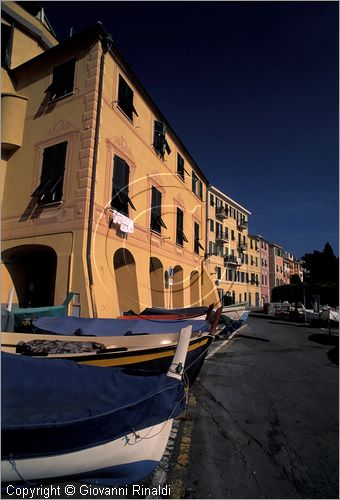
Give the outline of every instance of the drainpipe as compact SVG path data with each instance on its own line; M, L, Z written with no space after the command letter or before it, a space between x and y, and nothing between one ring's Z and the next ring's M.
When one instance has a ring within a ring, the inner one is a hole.
M97 164L98 149L101 111L101 107L103 91L104 67L105 55L110 50L112 43L112 37L108 32L102 40L102 47L103 51L101 56L100 65L100 70L98 90L98 98L96 114L96 122L94 144L94 149L92 167L92 173L90 195L90 201L88 222L87 241L87 246L86 255L88 272L90 295L91 300L92 312L94 318L98 317L94 289L93 274L91 257L92 241L93 218L94 208L95 189Z

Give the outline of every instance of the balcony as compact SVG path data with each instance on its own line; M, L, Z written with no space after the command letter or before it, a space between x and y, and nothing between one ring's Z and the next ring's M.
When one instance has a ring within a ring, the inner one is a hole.
M228 218L227 210L222 206L216 206L216 210L215 213L216 217L222 220Z
M27 102L28 98L20 95L9 93L3 93L1 97L2 136L1 140L3 149L9 151L19 148L22 144L26 112Z
M224 257L224 266L233 266L237 267L242 265L242 261L240 257L236 257L232 255L229 255Z
M228 238L222 233L218 233L217 235L216 233L216 244L223 245L223 244L228 242Z
M247 251L248 247L248 245L244 243L240 244L238 244L238 249L239 251L244 253L245 252Z
M246 230L248 226L248 222L246 221L241 221L243 222L239 222L237 226L237 229L240 231Z

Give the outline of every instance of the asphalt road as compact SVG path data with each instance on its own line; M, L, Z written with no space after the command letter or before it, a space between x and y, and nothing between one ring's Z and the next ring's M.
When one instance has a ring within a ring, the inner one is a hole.
M226 346L205 363L199 378L193 386L188 421L184 423L186 430L180 437L178 447L167 481L171 484L171 497L200 498L273 498L339 498L338 458L339 452L338 419L339 415L338 400L338 334L329 336L319 329L270 319L249 318L247 326Z

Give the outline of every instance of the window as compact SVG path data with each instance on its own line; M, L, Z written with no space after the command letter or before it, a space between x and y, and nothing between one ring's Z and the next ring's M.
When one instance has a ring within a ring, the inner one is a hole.
M214 229L214 221L213 219L209 219L210 231L212 231L213 233Z
M216 255L222 257L223 257L223 244L221 244L217 243L215 249L216 247Z
M218 267L217 265L216 270L216 275L217 279L221 280L222 273L221 272L221 267Z
M43 154L42 170L39 185L32 195L32 197L37 199L37 203L41 205L46 204L60 202L62 199L62 195L65 164L67 147L67 141L45 148Z
M215 255L216 251L215 250L215 243L211 241L209 243L209 254L211 255Z
M150 228L154 231L160 234L161 232L161 227L166 228L166 226L161 216L162 198L162 193L154 187L152 185L151 211L151 219Z
M118 103L118 107L122 110L131 121L133 121L133 112L138 116L138 114L135 109L133 104L133 100L134 94L130 87L121 75L119 75Z
M228 240L229 240L228 227L225 227L225 239Z
M136 210L129 196L129 167L125 161L116 155L114 157L114 163L112 183L112 189L111 208L115 209L119 212L123 214L128 216L128 208L129 204L134 210Z
M47 88L45 92L49 94L50 102L56 99L70 94L73 92L74 84L75 58L68 61L54 68L53 73L53 79L51 85Z
M177 156L177 174L184 182L185 177L184 160L182 156L178 153Z
M156 120L154 122L154 133L153 146L161 158L162 159L164 158L165 150L169 155L171 152L171 150L168 144L165 136L166 134L166 128L165 124Z
M210 195L210 206L212 206L213 208L214 204L214 196L211 192Z
M231 230L231 238L233 242L235 239L235 237L234 230Z
M5 68L10 68L11 52L12 41L13 31L12 26L2 23L1 24L1 66Z
M219 239L223 237L223 229L222 224L221 224L217 222L216 223L216 238Z
M198 177L194 171L192 171L192 192L196 194L201 200L203 196L203 187L202 182Z
M204 249L204 247L200 244L199 239L200 239L199 234L199 224L195 222L194 223L194 252L197 254L199 254L199 249L200 247L203 251Z
M188 242L188 241L183 231L183 211L179 208L177 208L176 228L176 242L178 245L183 246L183 241Z

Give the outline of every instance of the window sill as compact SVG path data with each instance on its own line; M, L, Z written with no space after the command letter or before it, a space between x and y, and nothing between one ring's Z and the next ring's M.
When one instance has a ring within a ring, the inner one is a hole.
M63 204L63 200L57 202L43 203L38 203L37 205L39 208L56 209L60 208Z
M203 201L203 197L201 197L193 191L192 192L202 203Z
M157 236L160 238L162 237L161 232L159 232L155 230L150 227L149 228L149 229L152 235Z
M55 98L50 100L49 101L48 103L49 105L56 102L66 98L69 97L73 96L74 95L74 91L71 92L66 94Z
M182 177L177 171L176 173L177 177L181 182L185 183L185 177Z
M133 118L130 118L121 107L117 104L116 106L117 108L122 114L129 122L132 125L134 125Z

